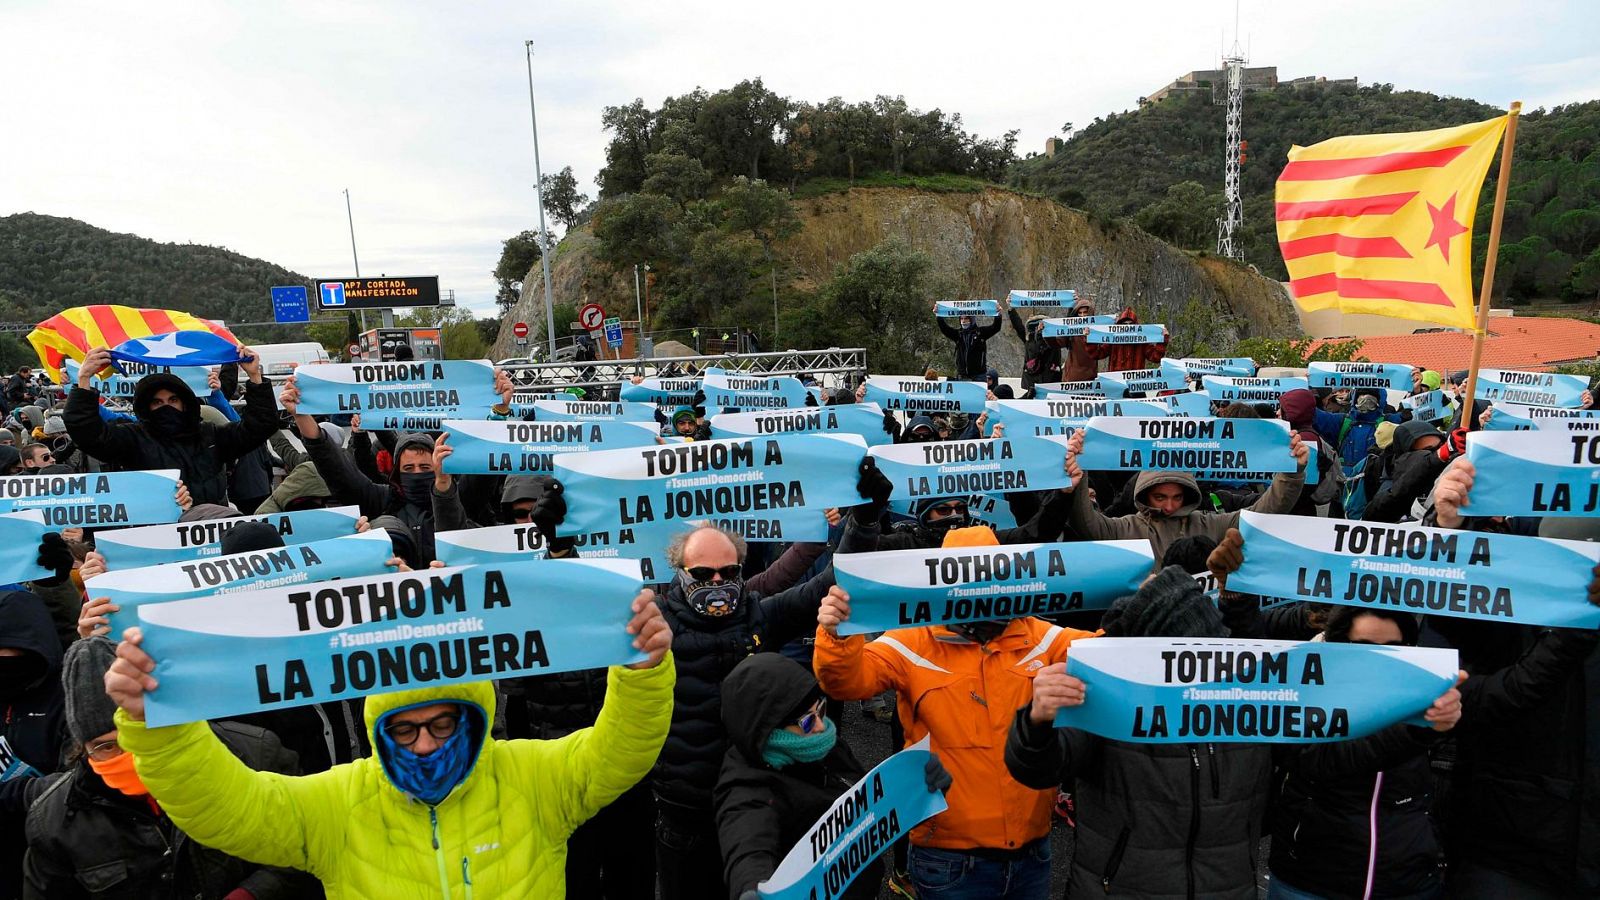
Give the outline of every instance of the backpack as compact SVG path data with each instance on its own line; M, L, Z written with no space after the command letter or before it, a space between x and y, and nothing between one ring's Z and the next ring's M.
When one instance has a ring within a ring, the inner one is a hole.
M1316 443L1316 472L1318 480L1310 495L1310 499L1315 508L1317 517L1346 518L1345 497L1347 493L1346 478L1338 459L1326 442L1319 439Z

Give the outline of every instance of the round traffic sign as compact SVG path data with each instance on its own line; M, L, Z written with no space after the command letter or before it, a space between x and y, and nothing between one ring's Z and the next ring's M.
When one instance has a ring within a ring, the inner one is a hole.
M588 330L596 330L602 327L605 314L604 309L598 304L590 303L579 309L578 320L581 326Z
M514 337L523 338L527 336L529 332L528 325L524 322L518 322L514 323L513 329Z

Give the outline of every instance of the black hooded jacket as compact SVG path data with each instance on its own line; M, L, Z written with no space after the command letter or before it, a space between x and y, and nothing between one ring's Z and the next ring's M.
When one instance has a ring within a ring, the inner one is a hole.
M8 768L26 766L39 776L48 775L58 770L67 741L61 675L63 652L44 602L30 593L15 591L0 595L0 647L17 649L45 664L25 685L0 684L0 779ZM22 884L21 872L25 848L24 823L29 802L41 787L41 779L30 773L0 780L0 900L20 896Z
M760 654L747 658L730 673L722 686L722 720L730 741L715 788L715 810L724 863L724 877L733 900L771 876L782 859L841 794L866 773L845 742L837 739L829 754L816 763L798 763L774 770L760 755L772 731L791 722L791 713L820 692L817 681L805 667L779 654ZM863 869L843 896L852 900L875 897L881 877L881 861L875 861Z
M201 422L199 398L175 375L160 373L143 377L137 385L132 407L138 422L109 424L100 417L98 390L74 387L68 396L64 417L70 438L79 449L109 466L124 470L178 469L194 503L227 504L228 465L266 442L278 428L277 406L269 382L247 383L244 394L246 404L239 421L220 426ZM184 410L176 428L166 434L152 420L150 405L155 392L165 389L179 396Z
M974 324L967 327L952 327L945 317L936 319L940 331L954 343L956 380L982 381L987 368L987 340L998 334L1002 327L1002 320L996 316L990 324L981 326Z
M752 654L778 651L785 643L813 632L821 599L835 582L831 567L809 581L765 598L747 586L734 614L719 619L702 615L689 606L676 579L657 601L673 634L673 651L677 672L671 727L653 773L653 789L660 800L710 814L713 788L728 744L721 718L721 689L723 681L739 663Z
M420 559L426 562L435 559L432 487L411 502L400 485L400 456L406 449L419 449L433 453L433 440L423 434L408 434L398 437L393 453L394 464L387 484L375 483L358 469L352 457L337 447L319 430L317 438L300 437L304 447L337 504L355 504L369 520L386 515L395 517L409 529Z

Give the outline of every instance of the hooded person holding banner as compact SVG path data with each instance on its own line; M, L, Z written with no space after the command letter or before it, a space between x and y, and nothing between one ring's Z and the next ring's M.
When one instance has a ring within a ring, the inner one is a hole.
M996 316L988 325L978 326L976 317L969 315L958 316L959 328L952 328L943 316L936 319L939 330L954 343L955 365L955 381L982 381L987 367L987 341L999 333L1002 327L1002 320Z

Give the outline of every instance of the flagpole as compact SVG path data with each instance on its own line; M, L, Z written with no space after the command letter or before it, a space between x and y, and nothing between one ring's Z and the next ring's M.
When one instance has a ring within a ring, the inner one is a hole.
M1522 101L1513 101L1509 107L1497 180L1495 200L1487 246L1473 342L1464 400L1456 428L1469 427L1475 420L1472 413L1476 386L1488 324L1493 281L1496 267L1503 215L1511 176L1514 144Z

